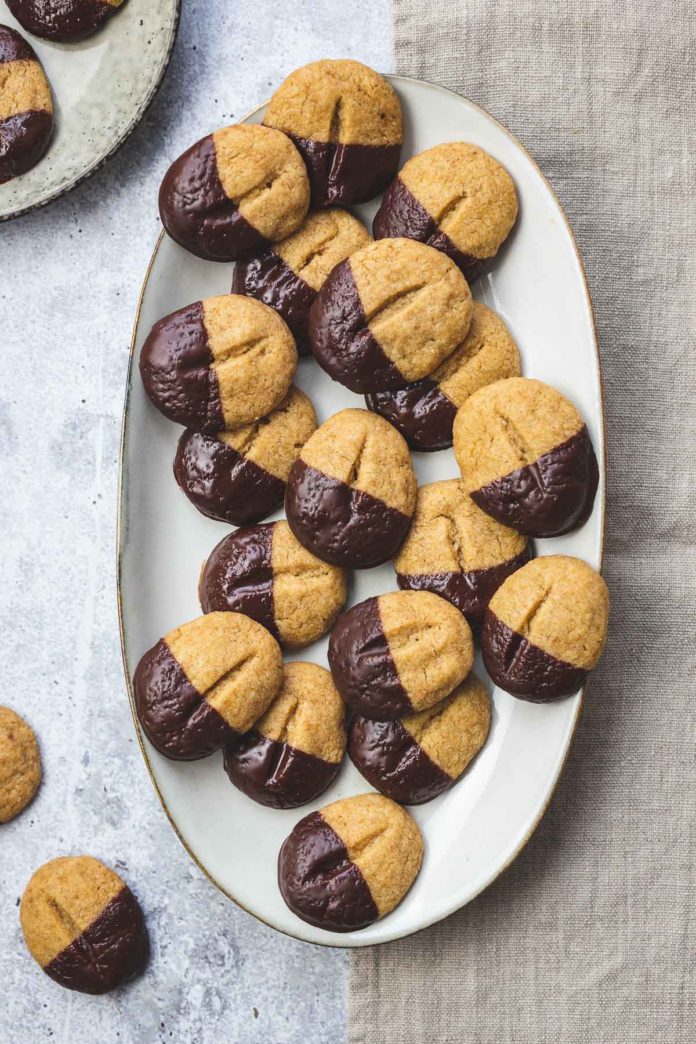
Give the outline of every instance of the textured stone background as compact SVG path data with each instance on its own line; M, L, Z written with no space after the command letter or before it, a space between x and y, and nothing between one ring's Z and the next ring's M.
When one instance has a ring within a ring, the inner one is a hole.
M0 385L0 659L4 681L0 701L19 709L40 733L46 778L37 800L22 817L0 829L0 1040L31 1044L45 1041L149 1044L154 1041L336 1044L345 1038L345 954L296 943L255 922L219 894L190 861L171 830L153 792L134 737L121 670L115 600L115 521L119 430L131 324L144 270L159 229L155 192L167 163L204 132L236 119L265 98L288 70L316 57L353 56L388 71L392 63L389 0L296 0L292 7L277 0L185 0L179 40L167 78L148 116L108 167L69 196L45 210L0 227L0 329L2 333L2 381ZM34 868L55 855L87 851L122 870L147 911L154 954L145 978L103 999L65 992L41 974L24 949L17 917L19 897Z

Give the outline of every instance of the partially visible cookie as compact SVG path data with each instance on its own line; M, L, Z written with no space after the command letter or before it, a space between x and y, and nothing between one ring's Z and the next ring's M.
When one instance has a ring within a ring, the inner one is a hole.
M197 256L213 261L233 261L264 249L268 244L284 239L300 226L309 207L309 183L302 157L288 137L268 127L254 124L240 124L226 127L201 139L171 164L162 182L159 195L160 216L165 229L177 243Z
M577 691L600 659L606 639L609 613L609 595L602 577L586 563L576 558L558 555L541 557L530 562L506 580L492 598L485 616L481 641L484 664L495 684L511 694L532 702L548 702Z
M458 480L446 480L419 487L413 523L394 563L399 587L408 590L427 590L446 598L463 613L473 628L479 628L490 599L502 582L531 558L532 548L526 539L510 528L503 526L478 508Z
M310 213L298 230L285 239L252 258L236 262L231 292L254 297L276 310L288 325L296 340L299 354L303 356L311 354L308 331L309 311L318 293L334 267L370 241L370 235L361 222L347 211L336 209Z
M351 390L362 394L399 388L429 375L461 344L469 330L473 306L468 284L453 262L443 254L425 245L404 238L381 240L367 245L336 267L324 284L310 311L309 333L314 356L327 374Z
M0 25L0 184L26 172L38 163L47 148L53 129L53 104L50 86L38 57L28 42L16 31L5 25Z
M68 42L77 42L90 36L124 4L125 0L7 0L7 5L14 16L26 30L37 36L51 41Z
M385 194L374 222L374 238L407 237L426 243L451 257L470 281L488 268L516 221L518 204L515 186L508 172L493 158L477 146L462 142L442 143L413 157L404 166Z
M317 798L330 784L338 773L346 748L345 712L343 703L327 670L313 663L293 662L285 665L283 686L267 711L248 734L234 740L225 747L225 768L232 783L248 796L262 804L277 808L294 808Z
M320 638L329 631L346 600L347 582L344 571L317 558L297 541L286 520L239 529L225 537L212 551L202 570L199 586L199 596L204 613L223 611L241 612L262 624L285 648L301 648Z
M277 408L289 392L297 364L297 351L290 331L277 313L254 299L232 294L204 299L166 316L154 325L142 348L140 359L140 372L146 392L155 406L169 419L202 433L211 434L253 423Z
M349 736L349 754L356 767L368 782L387 797L404 804L420 804L431 800L452 786L484 744L489 731L491 716L491 702L484 686L473 673L440 703L424 711L393 721L377 721L358 716L352 718Z
M0 706L0 823L8 822L22 811L32 800L40 783L42 774L40 751L34 731L21 717L8 707Z
M472 667L474 652L471 631L464 617L451 603L430 592L400 591L369 598L354 606L340 617L331 634L328 652L328 660L337 689L353 711L365 717L378 720L394 720L431 707L443 700L467 675Z
M186 429L179 441L174 463L174 475L180 487L193 504L206 516L235 525L243 525L259 521L281 506L290 469L301 448L318 425L313 405L304 393L293 387L288 395L275 410L260 420L231 431L208 435Z
M320 60L301 67L290 74L271 97L263 123L287 133L301 153L309 172L313 207L360 204L371 199L385 188L397 171L403 136L401 110L398 97L389 83L371 68L352 60Z
M142 910L136 898L120 876L91 856L59 857L45 864L34 873L23 895L20 910L21 925L27 947L44 972L63 987L89 994L103 994L130 980L144 968L149 955L149 941Z
M412 449L422 451L440 450L452 446L452 429L457 410L473 392L494 381L519 375L521 371L519 351L503 320L492 309L480 302L473 302L471 325L463 342L427 377L401 389L375 392L365 396L369 409L382 415L400 431Z
M348 409L331 416L306 442L292 467L286 489L285 508L288 521L295 536L311 552L327 562L345 567L364 568L379 564L395 554L408 531L416 497L416 480L406 443L390 424L365 410Z
M465 488L479 507L501 523L527 536L546 537L561 535L583 525L591 514L598 483L598 465L586 425L575 406L557 390L539 381L517 377L495 382L474 393L458 411L454 425L454 450Z
M159 752L174 760L193 760L207 756L237 735L248 731L268 707L279 690L283 679L282 656L278 644L268 631L255 621L239 613L217 612L200 617L169 632L141 658L133 677L133 688L139 720L147 737Z
M282 896L291 910L304 921L329 931L346 932L362 929L392 911L402 900L418 874L423 859L423 841L417 824L405 809L379 794L369 793L337 801L301 819L284 843L279 854L278 879Z

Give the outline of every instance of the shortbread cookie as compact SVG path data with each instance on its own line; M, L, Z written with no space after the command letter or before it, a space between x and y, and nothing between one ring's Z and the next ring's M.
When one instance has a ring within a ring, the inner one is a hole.
M14 16L26 30L37 36L51 41L74 42L87 38L99 29L102 24L113 16L126 0L7 0L7 5Z
M465 488L477 505L495 519L525 535L535 537L557 536L582 526L591 514L598 483L598 465L586 425L574 405L557 390L537 380L511 378L496 382L475 392L458 411L454 426L454 448Z
M548 702L577 691L600 659L606 639L609 613L609 595L602 577L582 560L561 555L541 557L529 563L506 580L491 599L482 628L482 649L484 664L495 684L511 694L533 702Z
M337 801L301 819L282 846L279 857L278 878L281 893L289 908L301 919L317 927L336 932L348 932L364 928L393 910L408 892L420 869L423 855L423 841L415 821L405 809L379 794L369 793Z
M337 775L346 749L346 737L344 705L327 670L313 663L294 662L285 665L283 686L267 711L250 732L226 745L224 755L225 768L232 783L247 795L259 803L276 808L294 808L315 799L324 792Z
M309 171L313 207L359 204L371 199L385 188L397 171L403 136L400 104L395 91L385 79L369 67L352 60L320 60L297 69L287 77L271 98L263 122L288 134L301 153Z
M378 564L395 555L408 530L416 499L416 479L405 441L387 421L364 410L348 409L337 413L319 427L302 448L288 479L285 502L287 519L294 534L305 547L324 561L345 567L364 568Z
M53 104L50 86L38 57L30 45L19 33L7 26L0 24L0 184L26 172L38 163L46 150L53 131Z
M40 750L34 731L21 717L8 707L0 706L0 824L7 822L20 813L32 800L39 786L42 776Z

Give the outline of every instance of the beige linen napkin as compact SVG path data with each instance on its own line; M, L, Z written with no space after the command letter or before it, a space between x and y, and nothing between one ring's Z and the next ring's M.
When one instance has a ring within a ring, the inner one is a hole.
M483 895L445 922L413 938L351 955L349 1037L351 1044L681 1044L696 1040L695 934L696 856L694 739L696 718L696 336L696 97L694 71L696 9L691 2L580 0L394 0L397 71L452 87L488 109L522 139L551 181L569 216L586 263L599 331L608 427L609 479L605 573L614 601L608 651L588 690L582 720L558 790L536 834L518 860Z

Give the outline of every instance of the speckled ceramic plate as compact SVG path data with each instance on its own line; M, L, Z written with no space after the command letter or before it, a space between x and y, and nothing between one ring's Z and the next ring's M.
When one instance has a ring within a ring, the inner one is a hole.
M370 789L347 758L338 779L319 802L294 811L278 811L258 806L232 787L223 771L221 754L193 764L170 762L154 750L136 727L152 780L172 824L191 855L223 892L251 913L281 931L314 943L351 947L381 943L415 932L452 913L486 887L521 850L541 817L561 772L580 710L581 695L545 706L522 702L493 689L494 713L490 739L470 770L448 793L413 811L426 840L423 868L412 890L393 913L363 931L339 936L307 925L287 909L276 886L276 863L279 847L298 819L324 803ZM600 461L602 479L591 520L579 531L555 540L537 541L538 553L560 552L576 555L598 568L601 563L604 507L604 457L601 385L593 317L582 264L564 215L548 183L524 148L488 114L451 91L417 81L393 77L407 119L404 158L442 141L462 139L477 143L503 163L515 179L521 202L520 220L493 273L475 285L475 293L502 314L522 349L524 373L555 385L576 403L586 420ZM163 418L146 399L137 370L138 352L152 324L164 315L200 297L229 291L233 266L199 261L165 237L158 242L145 283L135 326L123 431L119 555L120 599L124 664L129 680L142 653L169 629L198 615L197 582L201 564L214 545L231 528L201 516L178 489L172 474L172 462L180 429ZM362 400L328 378L311 359L300 361L297 383L311 396L321 420L346 406L363 405ZM396 588L394 571L390 564L354 574L349 603ZM452 451L413 455L420 483L458 476ZM297 655L326 665L326 640ZM372 220L376 203L358 209L366 221ZM263 119L263 107L247 118L254 123Z
M28 34L10 13L4 1L0 0L0 22L18 30L31 44L43 64L53 91L55 122L53 138L45 155L33 169L0 187L0 221L12 218L49 203L69 191L96 171L123 143L140 121L156 93L168 65L176 37L181 0L129 0L96 34L84 41L72 44L51 43Z

